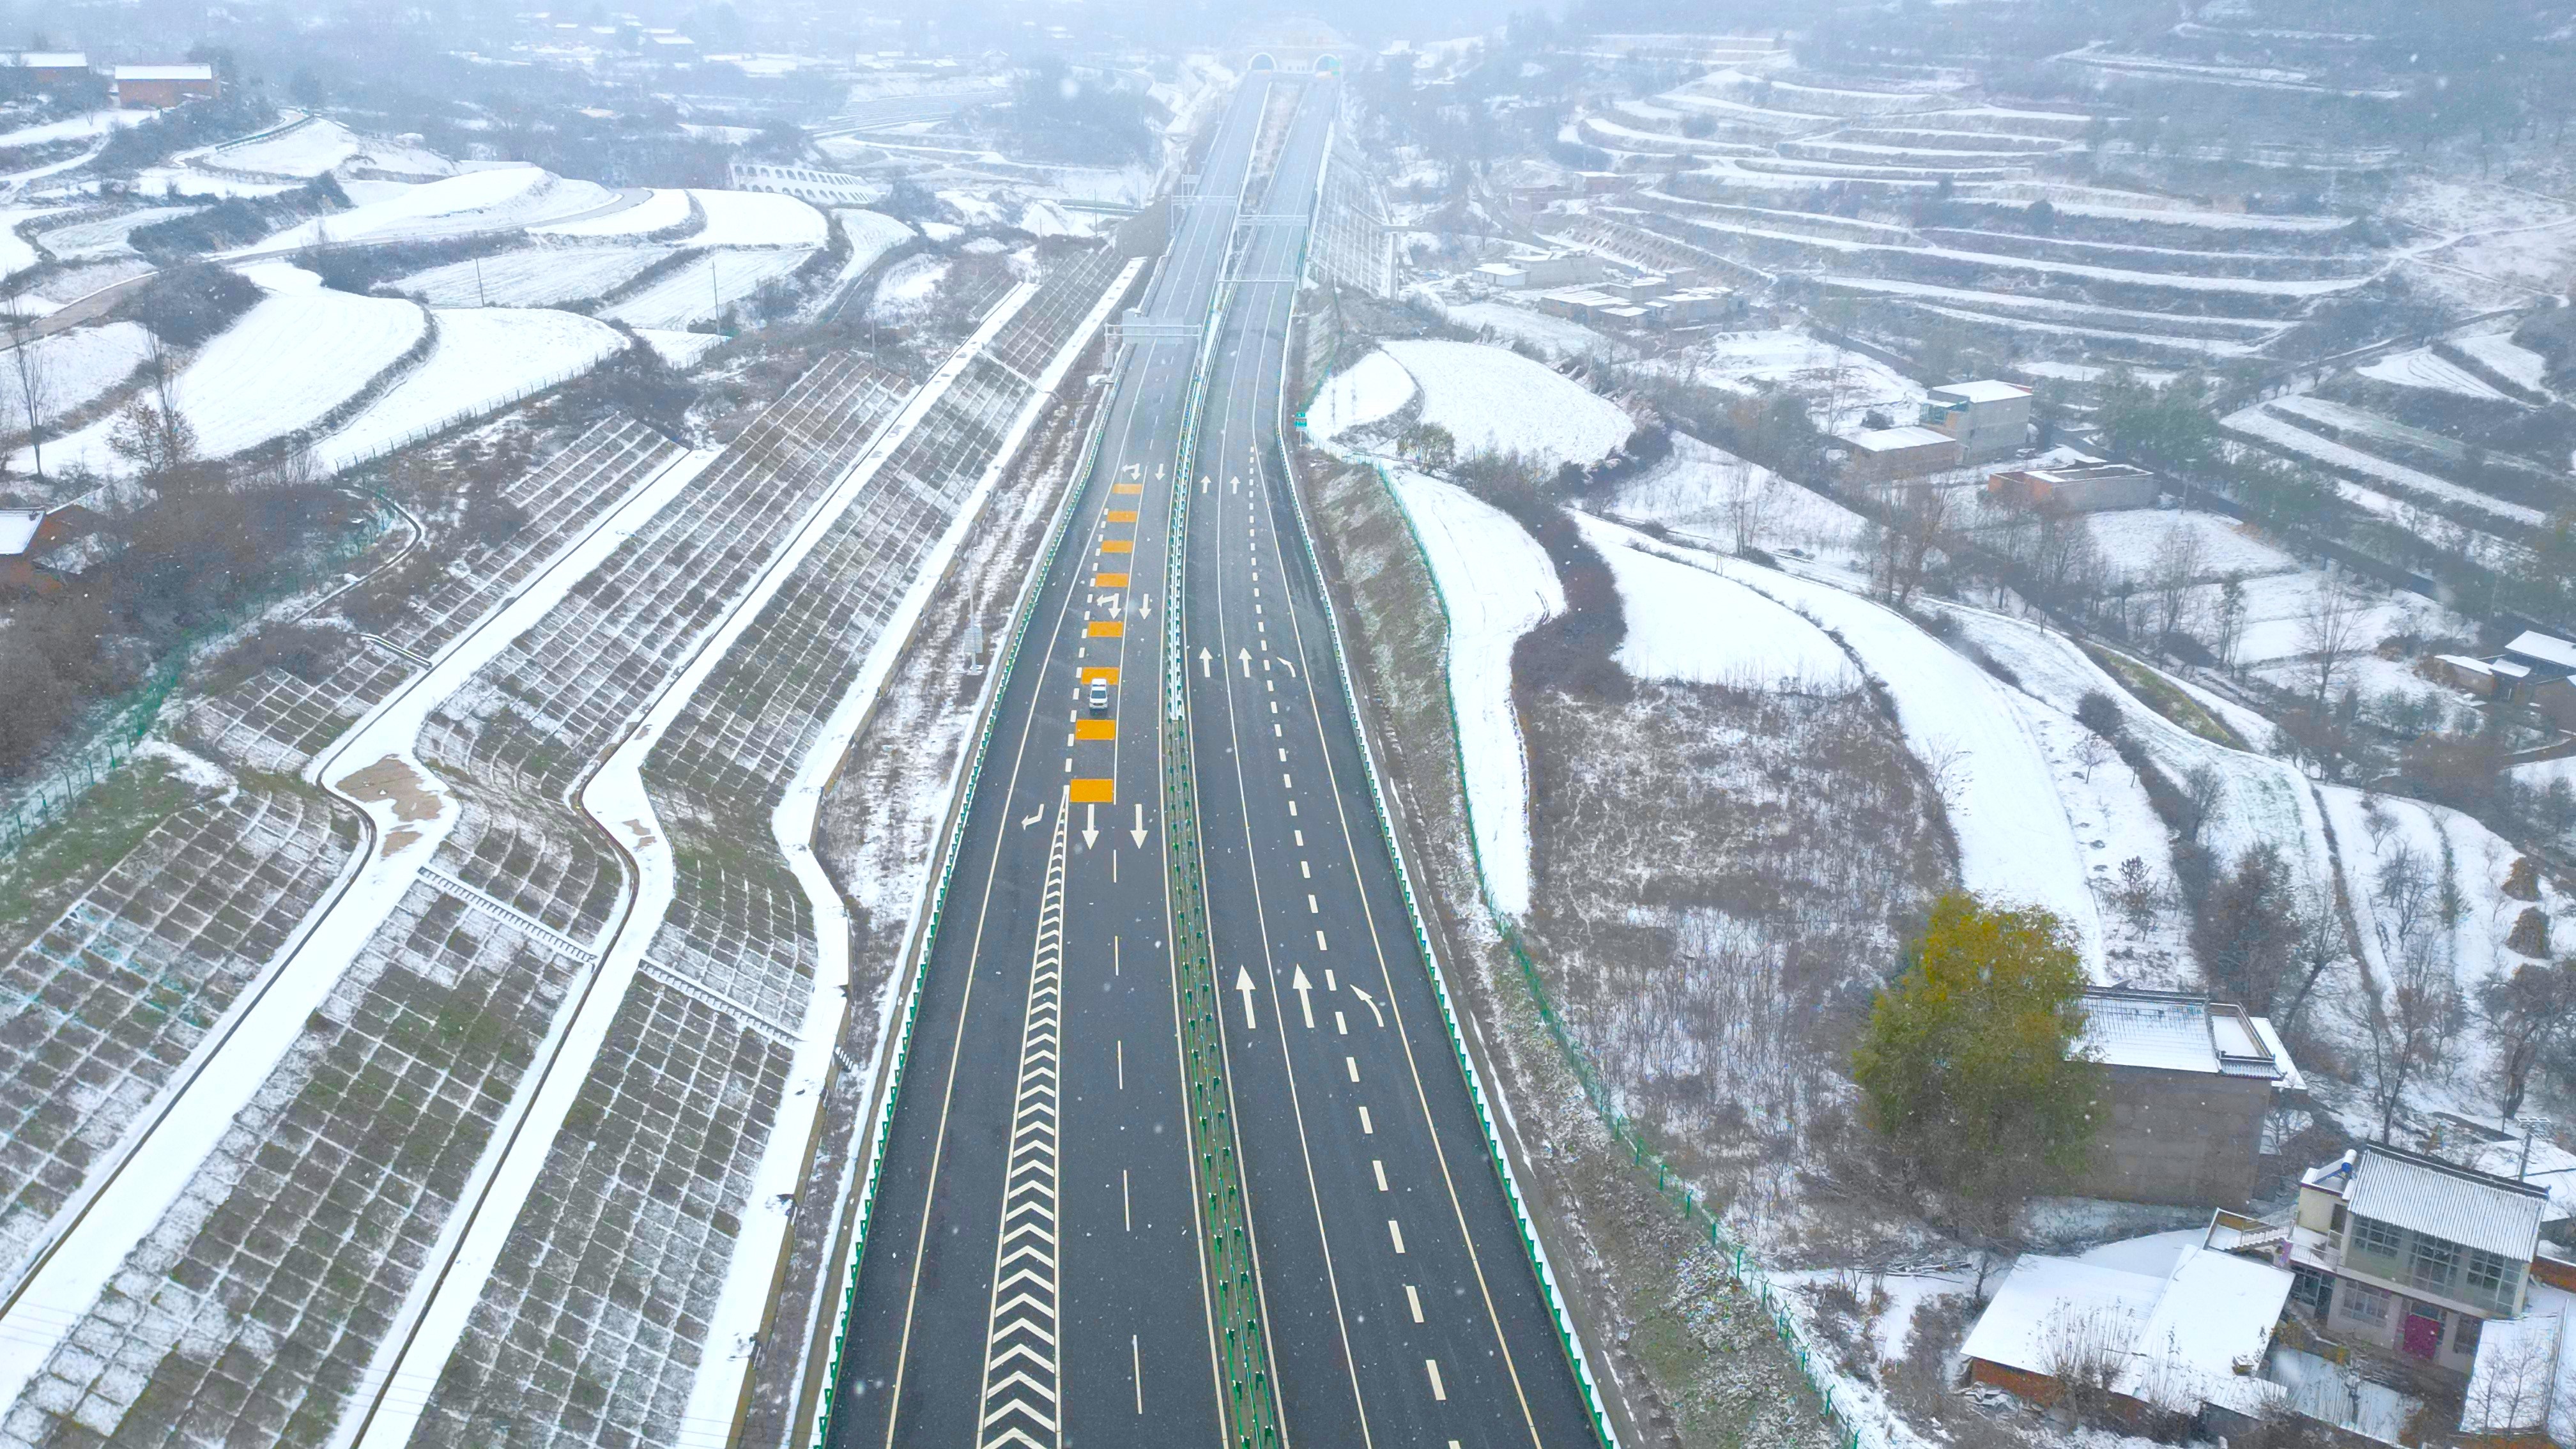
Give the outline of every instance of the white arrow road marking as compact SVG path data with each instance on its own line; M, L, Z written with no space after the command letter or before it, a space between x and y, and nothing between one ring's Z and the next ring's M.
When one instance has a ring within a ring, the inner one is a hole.
M1111 618L1117 618L1121 615L1122 596L1114 592L1099 596L1099 601Z
M1250 665L1250 650L1239 647L1239 661L1242 666L1245 678L1249 678L1251 674Z
M1020 827L1024 829L1044 818L1045 813L1042 804L1037 811L1019 822Z
M1137 611L1140 618L1149 618L1152 611L1152 596L1148 594L1140 595Z
M1305 1027L1310 1030L1314 1027L1311 997L1312 983L1302 971L1302 966L1293 967L1291 989L1298 994Z
M1137 802L1134 806L1134 825L1130 833L1134 842L1140 849L1143 845L1147 834L1143 822L1143 805Z
M1297 676L1295 665L1285 658L1281 658L1278 662L1282 668L1287 670L1293 678Z
M1209 650L1203 646L1198 656L1202 665L1203 679L1211 677L1210 668L1212 657Z
M1097 803L1086 804L1085 828L1082 833L1086 850L1096 843L1098 832L1096 827L1097 813Z
M1061 1374L1058 1250L1059 1087L1063 937L1069 795L1060 798L1048 860L1028 995L988 1319L988 1332L976 1446L989 1449L1016 1443L1044 1448L1058 1442Z
M1256 1024L1252 996L1256 986L1246 967L1238 967L1238 980L1234 988L1241 993L1247 1029L1256 1029Z
M1239 493L1241 486L1241 480L1239 475L1230 477L1230 492Z
M1352 989L1354 994L1367 1005L1380 1028L1384 1028L1384 1021L1377 1004L1366 992L1355 983Z

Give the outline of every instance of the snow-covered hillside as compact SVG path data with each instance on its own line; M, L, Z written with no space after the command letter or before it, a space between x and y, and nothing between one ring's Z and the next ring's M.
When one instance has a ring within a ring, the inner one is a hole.
M1486 451L1522 453L1551 469L1566 462L1585 466L1601 460L1627 439L1635 424L1621 408L1542 365L1503 348L1479 344L1429 340L1387 342L1383 347L1423 390L1423 421L1448 429L1461 454Z
M429 356L338 432L315 446L315 463L331 471L374 456L417 434L493 408L576 373L624 348L625 339L603 322L567 311L491 308L433 312L437 334Z

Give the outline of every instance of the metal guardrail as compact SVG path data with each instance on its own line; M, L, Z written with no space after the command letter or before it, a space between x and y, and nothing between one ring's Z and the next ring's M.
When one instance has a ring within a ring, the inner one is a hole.
M1212 296L1206 321L1206 340L1195 358L1180 431L1165 569L1167 702L1162 721L1163 809L1174 969L1190 1106L1188 1122L1195 1162L1194 1181L1205 1247L1207 1280L1217 1293L1218 1345L1230 1392L1224 1406L1230 1449L1268 1449L1281 1443L1279 1409L1256 1266L1251 1255L1249 1220L1228 1073L1231 1061L1222 1023L1223 1002L1207 912L1182 648L1189 504L1198 433L1220 320L1235 288L1223 283Z

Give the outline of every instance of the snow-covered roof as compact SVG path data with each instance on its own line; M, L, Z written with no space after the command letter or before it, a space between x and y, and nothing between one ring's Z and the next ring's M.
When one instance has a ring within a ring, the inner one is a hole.
M2549 1197L2545 1189L2374 1144L2362 1148L2346 1203L2352 1213L2443 1240L2494 1253L2520 1264L2531 1260Z
M1988 379L1934 387L1928 390L1933 397L1953 399L1970 403L1997 402L2029 397L2032 390L2003 381Z
M2084 995L2085 1030L2076 1045L2088 1058L2109 1065L2212 1074L2269 1077L2293 1089L2303 1084L2269 1023L2246 1015L2240 1008L2193 995L2112 987L2088 989Z
M1951 435L1918 424L1883 429L1867 430L1845 435L1843 441L1864 452L1879 453L1926 446L1957 443Z
M2440 654L2435 656L2438 661L2458 669L2476 674L2492 675L2496 672L2487 661L2468 656L2452 654Z
M2531 1286L2527 1310L2519 1319L2487 1321L2482 1327L2459 1424L2463 1433L2505 1436L2537 1430L2556 1443L2576 1442L2576 1353L2570 1353L2565 1326L2576 1313L2576 1296L2542 1283Z
M211 64L165 64L161 65L119 65L114 67L113 78L118 81L209 81L215 78Z
M2203 1403L2216 1403L2248 1414L2258 1411L2277 1388L2251 1375L2263 1359L2289 1294L2293 1275L2273 1265L2191 1244L2163 1275L2038 1254L2022 1256L1960 1348L1964 1355L2035 1374L2052 1375L2066 1367L2071 1353L2099 1354L2117 1361L2113 1390L2165 1408L2192 1413Z
M2535 631L2524 631L2505 646L2505 652L2559 668L2576 671L2576 644Z
M45 511L41 509L0 509L0 558L21 557L28 551L45 516Z
M2262 1362L2294 1281L2291 1273L2274 1265L2202 1247L2186 1249L2133 1339L2129 1363L2112 1383L2113 1390L2174 1412L2189 1413L2210 1402L2253 1416L2277 1390L2253 1375Z

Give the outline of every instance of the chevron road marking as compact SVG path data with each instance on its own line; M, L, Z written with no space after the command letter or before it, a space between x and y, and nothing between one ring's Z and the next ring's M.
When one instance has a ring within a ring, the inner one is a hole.
M1064 910L1070 795L1059 799L1047 866L1027 1001L988 1324L988 1338L976 1440L977 1448L1053 1449L1060 1441L1060 1291L1058 1257L1060 1063Z

